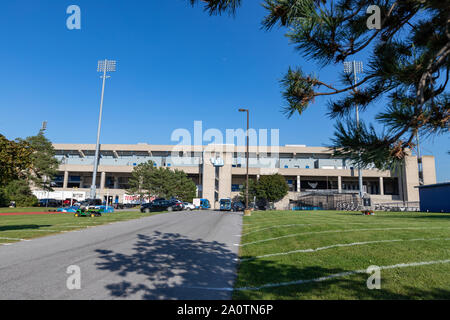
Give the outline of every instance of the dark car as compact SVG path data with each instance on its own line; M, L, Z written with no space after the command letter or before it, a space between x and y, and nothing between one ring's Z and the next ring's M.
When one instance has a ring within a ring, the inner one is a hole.
M170 211L168 212L175 211L179 211L183 210L183 206L182 203L172 200L156 200L152 202L144 204L141 207L141 212L151 212Z
M232 210L235 212L240 211L244 211L245 209L245 204L244 204L241 202L233 202L232 205Z
M96 207L96 206L100 206L104 203L101 202L103 201L99 199L86 199L86 200L79 202L80 206L80 208L92 209Z
M60 207L62 206L62 202L61 200L51 199L42 199L40 200L39 201L39 206L42 207L51 207L55 208Z

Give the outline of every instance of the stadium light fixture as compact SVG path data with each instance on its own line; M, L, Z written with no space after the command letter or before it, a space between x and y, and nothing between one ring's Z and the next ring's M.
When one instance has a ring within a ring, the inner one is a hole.
M358 79L357 75L364 72L363 67L363 62L361 61L348 61L344 62L344 72L347 74L353 74L354 80L355 92L357 89L357 84L359 79ZM358 165L359 192L360 198L363 199L364 193L363 187L363 183L362 170L360 165ZM357 127L358 129L360 125L359 108L360 107L356 106L356 119Z
M95 200L96 196L96 179L97 175L99 158L100 138L102 119L103 106L105 87L106 79L110 77L106 74L109 72L116 72L117 62L114 60L109 60L107 59L98 61L97 73L98 72L104 73L101 77L103 80L101 97L99 117L98 123L98 127L96 147L94 165L93 173L92 182L90 193L90 198Z

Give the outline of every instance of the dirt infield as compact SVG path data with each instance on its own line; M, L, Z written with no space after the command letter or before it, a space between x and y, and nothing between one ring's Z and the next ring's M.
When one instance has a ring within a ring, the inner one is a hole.
M62 212L16 212L14 213L0 213L0 216L13 216L30 215L43 215L58 214L62 214Z

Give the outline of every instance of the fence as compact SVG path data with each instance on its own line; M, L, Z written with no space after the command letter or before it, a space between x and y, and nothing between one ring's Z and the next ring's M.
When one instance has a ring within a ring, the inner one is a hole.
M361 202L358 195L354 194L326 193L321 192L319 193L312 193L305 195L300 196L298 199L290 202L290 210L337 210L354 211L358 210L361 206Z

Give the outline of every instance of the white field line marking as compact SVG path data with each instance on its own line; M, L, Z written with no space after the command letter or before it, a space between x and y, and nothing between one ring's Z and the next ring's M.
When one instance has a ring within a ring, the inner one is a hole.
M313 224L295 224L277 225L259 229L253 228L249 230L251 232L243 233L242 236L244 236L261 231L264 231L269 229L285 227L300 226L307 226L324 225L321 223L315 223ZM339 225L343 224L348 225L367 225L367 223L343 223L345 222L340 223L336 223L332 222L333 223L327 223L327 225ZM373 223L372 226L379 226L388 225L386 226L392 225L389 223ZM411 228L414 225L410 225ZM252 230L255 229L257 230Z
M334 233L356 232L359 231L378 231L401 230L406 230L437 229L447 229L450 227L406 227L402 228L377 228L355 229L333 230L320 231L291 234L274 238L265 239L246 243L240 245L235 243L235 246L241 246L241 247L253 244L271 241L285 238L294 237L301 235L315 234Z
M242 236L245 236L254 233L266 230L277 228L287 227L300 226L311 226L314 224L289 224L285 225L280 225L263 228L250 231L251 232L243 233Z
M30 230L23 230L25 231L40 232L60 232L59 230L55 230L43 229L38 229L34 230L28 229Z
M12 238L4 237L0 237L0 239L5 240L20 241L32 241L30 240L18 238Z
M329 249L340 247L347 247L363 245L382 243L399 242L405 242L428 241L449 241L450 238L418 238L416 239L404 239L382 240L378 240L362 242L358 242L343 244L336 244L322 247L306 249L303 249L291 251L279 253L268 254L240 260L242 262L269 257L288 255L298 253L307 253L316 252Z
M313 222L330 223L355 224L367 224L367 221L355 222L348 222L341 219L332 219L325 218L321 219L307 219L303 220L297 219L300 221L291 221L294 222L300 222L304 223ZM264 227L264 224L269 224L269 225L274 222L280 222L280 219L273 219L275 220L271 220L260 222L249 223L245 223L242 225L246 226L263 227ZM393 223L391 222L384 222L387 223ZM291 219L294 220L298 220L296 219Z
M322 277L313 279L300 280L287 282L274 283L262 285L258 287L249 287L233 288L227 287L219 288L197 287L188 287L194 289L201 289L215 291L258 291L265 288L281 287L282 286L299 285L307 283L317 282L321 282L334 279L348 276L358 274L367 274L367 269L361 269L363 270L358 270L343 272ZM423 262L403 263L394 265L386 266L379 266L380 270L384 270L400 268L413 267L429 265L450 263L450 259L445 260L440 260Z

